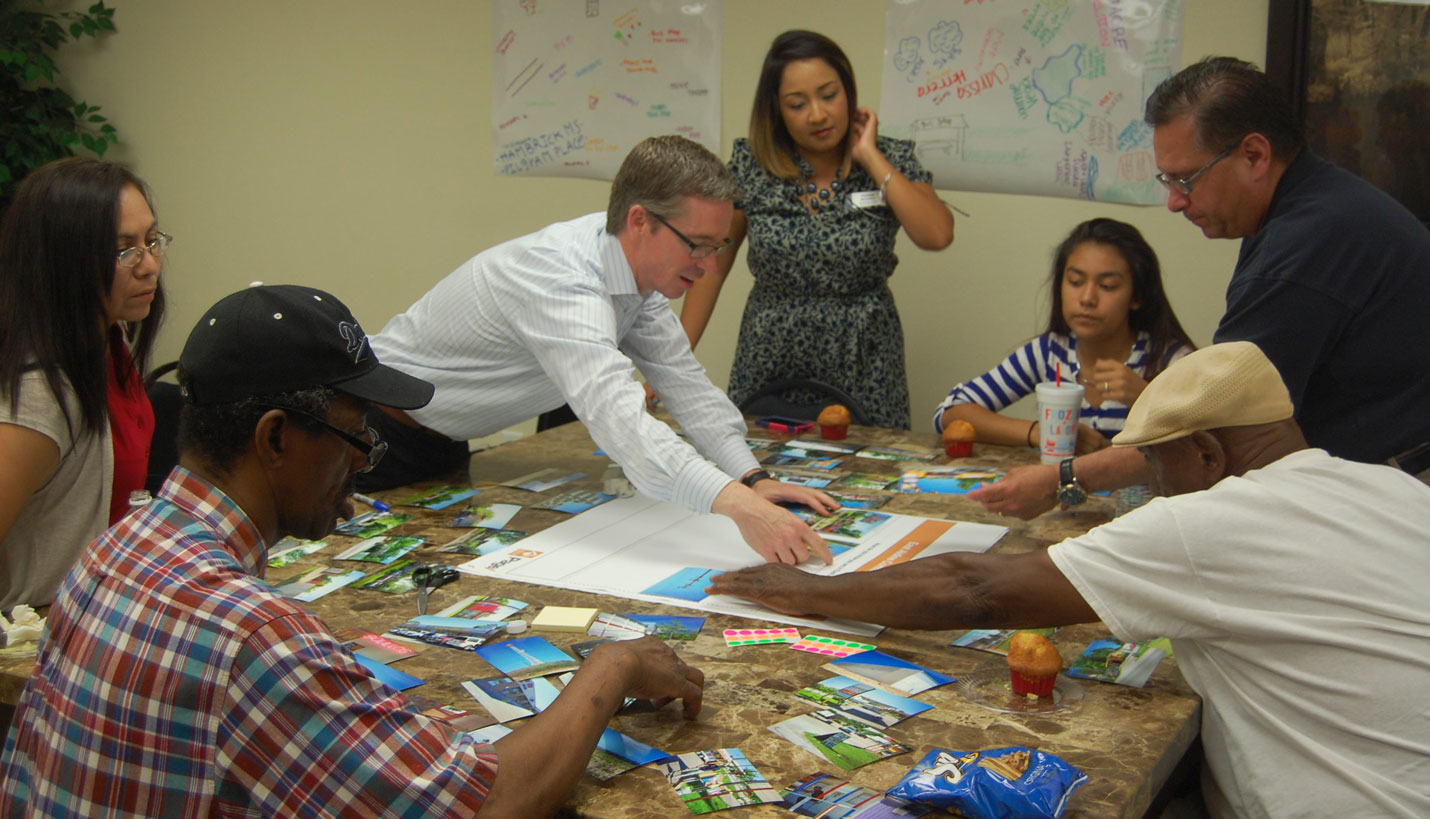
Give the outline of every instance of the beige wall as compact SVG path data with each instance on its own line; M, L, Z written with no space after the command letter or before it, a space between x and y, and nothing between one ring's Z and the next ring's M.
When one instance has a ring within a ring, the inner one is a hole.
M109 156L130 163L152 186L162 225L177 237L165 270L171 310L157 360L174 359L199 313L221 296L253 281L302 283L330 290L345 300L372 333L462 261L484 248L554 221L605 208L606 183L586 180L505 177L494 175L489 113L491 13L482 0L240 0L115 0L118 33L97 44L70 45L62 55L65 85L77 96L104 106L123 141ZM1040 328L1050 251L1074 223L1100 214L1136 223L1159 253L1173 304L1194 341L1208 343L1219 315L1238 243L1205 240L1193 226L1165 209L953 191L943 194L971 217L959 217L954 245L938 254L918 250L901 235L893 287L904 323L915 428L924 428L933 407L952 383L986 369ZM842 43L861 78L861 103L878 108L885 3L867 0L724 0L722 146L743 134L761 56L774 34L792 27L814 28ZM1263 61L1268 0L1200 0L1185 5L1183 62L1216 53ZM698 352L716 384L726 384L743 302L751 281L742 253Z

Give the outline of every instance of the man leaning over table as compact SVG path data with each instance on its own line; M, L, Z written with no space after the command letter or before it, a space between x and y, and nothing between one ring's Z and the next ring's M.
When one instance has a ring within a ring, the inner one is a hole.
M419 713L404 697L373 678L310 610L280 595L262 579L268 547L285 535L321 539L339 516L351 516L352 478L385 452L364 421L371 403L416 408L430 400L432 385L377 363L357 322L336 298L308 287L274 286L248 289L223 299L198 322L181 355L180 461L154 500L91 544L64 581L49 614L34 673L21 695L0 764L0 816L472 816L539 816L551 814L572 791L608 721L626 697L683 698L687 717L700 711L703 677L655 638L598 646L553 706L492 746Z
M1213 817L1430 816L1430 706L1424 692L1430 676L1430 557L1430 487L1396 468L1347 461L1308 446L1292 416L1291 397L1270 360L1250 342L1229 342L1206 347L1169 366L1138 398L1113 446L1144 454L1159 490L1166 495L1085 534L1025 555L952 553L867 573L823 578L787 566L762 566L716 576L708 592L743 596L784 612L843 617L906 628L1047 627L1101 620L1124 642L1169 636L1182 674L1203 699L1204 797Z
M567 403L642 495L733 518L747 544L767 560L798 563L813 553L830 563L829 547L806 524L774 502L793 500L827 513L837 506L825 493L772 480L749 452L744 419L728 397L711 383L695 356L668 300L680 297L716 265L716 256L726 248L738 188L721 160L692 140L673 135L644 139L625 158L612 185L607 212L590 214L493 247L468 260L372 338L373 348L391 366L434 383L435 399L423 409L375 413L373 426L406 449L357 483L363 491L401 485L442 474L465 463L467 439L484 436ZM655 388L693 447L644 410L644 388L633 379L636 367Z
M1377 464L1430 440L1430 360L1411 343L1425 336L1424 322L1430 314L1430 230L1396 200L1364 180L1316 155L1305 144L1304 128L1285 98L1254 65L1229 57L1211 57L1190 66L1159 85L1145 105L1160 181L1168 188L1168 209L1182 214L1209 238L1242 239L1239 255L1226 295L1226 310L1212 339L1216 342L1243 340L1256 343L1283 375L1307 442L1341 458ZM1031 518L1053 506L1063 493L1059 466L1016 468L1003 481L969 494L991 511ZM1103 490L1145 481L1143 465L1126 451L1104 450L1074 459L1068 470L1083 490Z

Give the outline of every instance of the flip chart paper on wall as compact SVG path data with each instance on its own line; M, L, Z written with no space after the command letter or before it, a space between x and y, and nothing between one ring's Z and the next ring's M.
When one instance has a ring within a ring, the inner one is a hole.
M656 502L642 496L611 501L496 552L483 556L457 567L471 574L605 594L806 627L870 636L878 633L882 627L850 620L823 620L786 616L738 598L718 596L693 601L647 594L642 591L693 565L724 571L760 563L760 558L744 543L734 522L719 515L698 515L677 504ZM826 575L868 570L953 551L985 552L1007 531L1005 527L880 513L885 520L857 538L840 538L853 545L836 556L834 565L827 567L815 559L803 567L813 573Z
M916 140L918 157L941 189L1032 194L1140 204L1160 204L1166 194L1155 180L1150 127L1143 122L1144 100L1180 65L1182 0L1092 0L1088 2L952 3L941 0L888 0L880 124L882 134Z
M720 0L494 0L492 109L496 172L508 175L540 175L611 179L630 148L647 136L674 133L683 134L719 154L720 54Z

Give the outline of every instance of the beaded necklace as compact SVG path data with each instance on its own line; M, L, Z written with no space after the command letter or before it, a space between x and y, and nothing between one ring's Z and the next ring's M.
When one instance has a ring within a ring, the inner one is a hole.
M793 195L797 199L809 194L808 207L816 212L822 208L830 208L839 205L843 197L845 183L840 177L843 171L842 165L837 169L834 177L827 188L821 188L813 181L814 171L811 165L802 157L797 154L793 156L802 176L802 181L792 182Z

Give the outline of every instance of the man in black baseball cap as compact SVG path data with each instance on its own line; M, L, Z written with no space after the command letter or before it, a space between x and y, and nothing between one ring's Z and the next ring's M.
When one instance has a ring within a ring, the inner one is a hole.
M338 515L351 516L352 477L374 465L386 448L365 424L372 404L419 408L432 397L432 385L379 364L351 313L329 293L297 286L260 286L225 297L199 320L181 355L180 460L153 501L90 545L67 576L49 613L48 634L19 704L0 766L0 814L309 815L472 816L485 806L498 815L547 816L570 794L609 719L628 697L683 699L688 717L699 712L703 677L655 637L597 646L558 701L493 747L426 715L370 674L314 614L263 581L269 547L283 536L326 537Z

